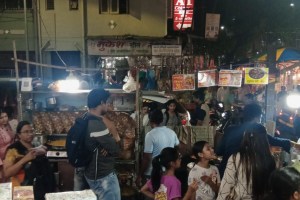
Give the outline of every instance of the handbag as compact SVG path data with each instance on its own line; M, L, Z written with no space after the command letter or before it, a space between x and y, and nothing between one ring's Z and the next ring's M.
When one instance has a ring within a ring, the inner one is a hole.
M238 180L237 176L237 172L238 174L237 170L235 162L234 161L234 166L236 170L235 175L235 181L234 185L230 188L230 192L229 193L225 198L225 200L236 200L238 196L238 195L235 190Z

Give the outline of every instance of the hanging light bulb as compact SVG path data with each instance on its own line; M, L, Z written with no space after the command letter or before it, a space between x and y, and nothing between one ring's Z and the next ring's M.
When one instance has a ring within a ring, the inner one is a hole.
M58 84L59 84L59 91L62 92L74 92L78 90L80 86L80 82L74 74L73 71L70 71L69 75L66 78L66 80L60 80Z

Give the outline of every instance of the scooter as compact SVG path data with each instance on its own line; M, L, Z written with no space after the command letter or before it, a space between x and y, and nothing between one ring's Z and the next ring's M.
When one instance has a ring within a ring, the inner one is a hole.
M299 137L299 136L296 135L295 128L294 129L295 114L291 111L287 109L282 109L279 113L276 119L276 126L275 137L277 137L289 139L295 141L297 141ZM296 119L296 123L297 122L299 118L297 115Z

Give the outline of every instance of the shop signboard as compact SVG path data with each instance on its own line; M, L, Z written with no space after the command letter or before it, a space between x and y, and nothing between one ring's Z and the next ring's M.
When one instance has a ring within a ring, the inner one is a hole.
M218 38L219 32L220 18L220 14L217 14L207 13L206 16L205 34L205 38L208 39L216 40Z
M175 31L179 31L192 27L193 16L194 0L174 0L174 6L173 25L173 30Z
M262 85L268 84L269 76L269 69L267 68L260 68L257 67L253 68L245 68L245 84L249 84Z
M169 55L176 56L181 56L182 50L181 45L152 45L152 55L155 56L171 56Z
M193 74L174 74L172 77L172 87L173 91L180 91L191 90L195 90L195 75Z
M218 85L221 86L237 87L241 87L242 79L242 74L243 74L241 70L220 70L219 73L219 78Z
M202 70L204 71L199 71L198 74L198 88L205 87L215 86L217 85L216 81L217 75L217 71L215 70Z
M150 41L122 40L105 39L99 40L94 40L90 39L92 40L88 40L87 44L88 48L88 55L92 55L111 56L121 56L146 55L151 55L151 45Z

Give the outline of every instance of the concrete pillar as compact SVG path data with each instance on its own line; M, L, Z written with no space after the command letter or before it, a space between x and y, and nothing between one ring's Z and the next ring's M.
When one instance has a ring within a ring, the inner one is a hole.
M274 121L275 114L276 102L275 83L274 81L274 83L270 83L266 86L265 95L266 93L265 104L265 120L268 121ZM276 61L276 52L277 50L276 45L270 44L269 44L267 48L267 66L269 69L269 75L272 74L276 74L277 76Z

